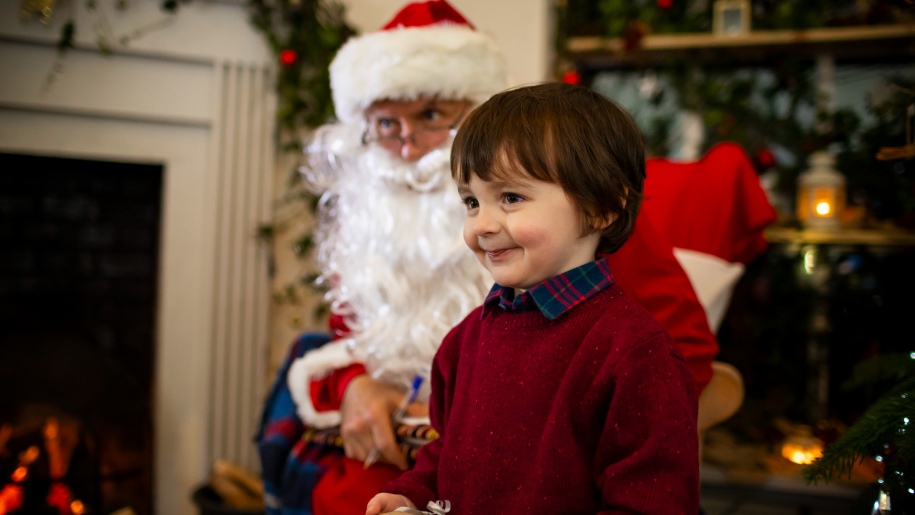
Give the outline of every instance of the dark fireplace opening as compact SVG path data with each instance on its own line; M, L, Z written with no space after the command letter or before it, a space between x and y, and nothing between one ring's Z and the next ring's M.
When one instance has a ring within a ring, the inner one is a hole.
M0 513L108 514L125 507L140 515L152 514L153 462L152 380L155 357L155 315L163 170L160 165L83 160L0 153Z

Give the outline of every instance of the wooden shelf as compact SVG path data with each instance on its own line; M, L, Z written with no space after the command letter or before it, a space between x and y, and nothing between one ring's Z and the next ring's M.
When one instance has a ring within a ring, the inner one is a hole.
M915 23L906 24L844 27L803 30L754 31L741 35L719 35L708 33L664 34L646 36L637 50L625 51L623 40L595 37L575 37L567 39L567 48L573 61L593 68L650 65L685 57L697 62L745 61L750 62L759 61L781 54L813 56L825 52L841 57L858 58L883 58L897 56L901 59L915 55Z
M898 230L870 229L849 229L845 228L835 231L799 229L784 227L770 227L765 232L765 237L769 243L778 244L797 244L858 245L896 247L915 247L915 233Z

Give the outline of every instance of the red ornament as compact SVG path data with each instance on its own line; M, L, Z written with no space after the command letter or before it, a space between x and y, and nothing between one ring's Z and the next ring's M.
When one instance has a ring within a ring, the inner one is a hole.
M581 81L581 77L579 73L575 70L571 70L564 73L562 78L562 82L569 84L576 85L580 85Z
M658 0L657 4L659 8L664 9L668 9L672 7L672 0Z
M649 34L650 28L646 23L638 20L630 20L625 27L623 37L623 43L625 51L634 51L640 49L643 38Z
M774 155L769 149L765 148L758 152L756 158L757 162L762 170L766 170L772 167L776 164L776 160Z
M280 62L283 66L287 67L291 66L296 63L298 58L297 53L293 50L289 49L285 49L280 52L279 58Z

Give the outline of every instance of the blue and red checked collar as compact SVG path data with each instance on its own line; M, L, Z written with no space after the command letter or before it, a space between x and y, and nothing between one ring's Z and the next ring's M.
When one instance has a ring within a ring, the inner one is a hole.
M498 306L504 310L517 313L538 310L549 320L553 320L613 284L614 279L606 258L602 257L544 281L515 297L515 289L494 284L483 304L481 318Z

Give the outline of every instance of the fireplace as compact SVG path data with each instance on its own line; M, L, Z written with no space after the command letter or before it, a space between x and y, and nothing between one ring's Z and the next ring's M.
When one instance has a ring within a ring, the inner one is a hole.
M37 513L50 506L75 504L72 513L109 513L127 506L140 515L151 513L153 464L152 383L155 354L155 316L163 168L157 165L0 154L0 225L4 250L0 251L0 423L0 487L20 487L22 508ZM0 499L0 514L6 513Z
M142 332L152 339L146 357L118 364L132 380L150 387L142 412L152 419L146 445L116 449L121 453L152 453L151 468L152 513L167 515L196 512L190 495L205 480L215 459L227 459L255 472L258 466L252 438L269 379L266 375L270 294L266 248L255 237L258 225L270 220L273 175L288 172L274 166L274 109L272 53L249 23L245 7L208 1L186 5L170 27L103 56L91 40L81 40L61 58L54 47L63 19L45 31L19 23L14 4L0 8L11 16L0 16L0 74L6 78L0 90L0 153L63 159L155 165L160 173L158 245L154 261L135 260L120 266L121 272L142 268L155 272L152 317ZM27 410L33 440L40 440L50 417L66 432L77 419L80 437L88 443L102 438L70 408L38 402ZM123 357L108 332L102 331L101 339L69 335L65 346L81 349L97 361ZM162 17L156 3L132 5L119 20L122 27L143 26ZM53 321L64 315L50 309L48 300L35 312ZM143 471L131 470L117 477L125 481L142 481ZM128 299L110 308L119 317L127 317ZM97 453L86 458L87 468L103 466ZM78 4L79 15L94 16ZM80 381L72 390L91 385ZM54 329L46 319L40 327ZM48 70L57 70L50 82Z

